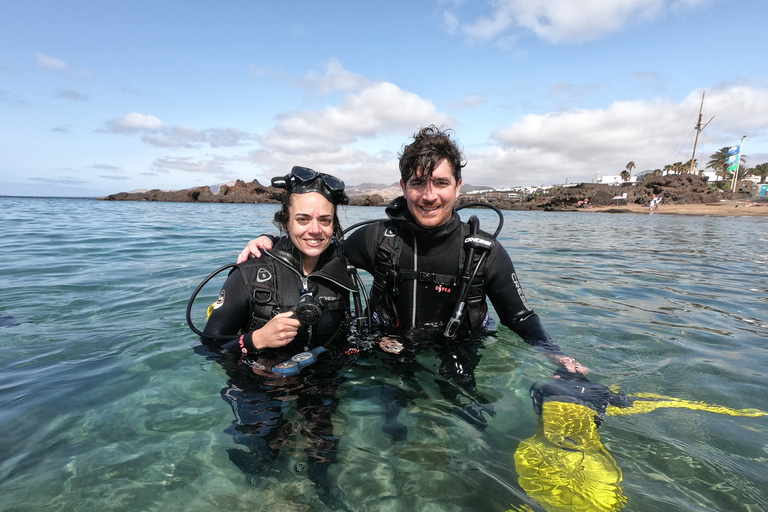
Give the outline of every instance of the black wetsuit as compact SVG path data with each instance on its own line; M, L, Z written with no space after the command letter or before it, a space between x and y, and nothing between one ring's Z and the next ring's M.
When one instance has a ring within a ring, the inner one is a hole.
M288 237L279 238L271 251L266 251L263 258L251 259L239 265L231 272L224 285L203 332L212 337L245 333L242 347L239 340L224 342L220 347L226 351L261 357L291 355L324 344L334 339L346 325L349 317L349 292L354 289L354 283L348 273L346 262L334 244L321 255L315 270L305 277L301 271L300 254ZM313 296L323 305L324 312L317 324L311 327L302 325L296 338L290 344L278 349L256 350L251 341L251 333L262 327L276 314L294 309L299 302L303 290L315 290Z
M424 350L434 351L441 361L438 373L447 380L435 379L443 396L454 408L452 413L483 429L486 425L485 415L494 415L492 403L496 398L479 394L476 389L474 370L481 360L482 340L464 331L455 341L442 336L447 322L454 312L459 292L458 286L441 286L428 277L433 275L460 276L463 270L460 266L466 232L456 211L447 224L432 229L419 227L407 209L405 200L401 197L391 202L386 211L389 220L366 225L353 232L343 243L342 251L352 265L376 276L377 255L380 235L391 225L396 233L388 233L402 238L398 268L417 276L423 273L427 276L400 280L395 292L387 291L398 316L379 325L385 333L406 334L402 351L382 360L392 373L400 376L402 384L398 386L382 385L381 395L386 409L385 426L396 440L403 438L405 429L397 419L403 405L423 395L417 375L428 370L416 363L415 354ZM526 302L512 262L506 250L498 243L493 245L484 264L484 275L482 279L482 306L487 312L486 297L490 298L501 323L511 329L529 344L549 352L560 353L560 349L550 338L538 317Z
M302 276L299 253L288 237L282 237L266 256L240 264L229 275L204 330L205 334L212 336L244 334L242 339L222 343L212 339L202 339L208 350L200 348L208 357L218 360L229 376L228 384L221 392L222 397L232 408L235 419L227 431L238 444L245 445L250 450L228 449L230 459L252 480L275 460L281 447L292 436L293 427L302 420L287 415L304 417L301 433L311 442L306 449L308 477L317 484L319 498L333 508L339 507L341 492L330 482L327 472L328 466L335 461L338 439L334 436L332 418L337 404L336 389L344 379L338 372L346 361L347 333L346 329L349 318L349 291L355 286L347 271L346 261L335 245L322 254L315 270L306 277ZM265 325L275 314L293 309L299 302L302 290L314 290L314 297L324 306L324 312L316 326L302 325L295 340L281 348L256 350L251 341L251 333ZM313 365L305 368L297 375L285 377L269 370L297 353L322 345L327 349Z
M392 220L397 231L395 235L403 239L398 268L427 274L460 275L462 270L459 265L464 240L459 216L455 211L448 223L433 229L422 228L416 224L407 208L404 198L398 198L387 207L387 215ZM500 244L495 244L487 257L483 282L483 294L491 300L501 323L511 329L529 344L552 350L559 350L545 330L538 317L526 302L509 255ZM407 331L415 327L431 326L441 334L452 314L457 301L458 287L439 286L432 282L409 279L400 281L395 301L400 329ZM372 273L376 270L377 234L381 229L374 223L360 228L352 233L343 243L343 252L351 264Z

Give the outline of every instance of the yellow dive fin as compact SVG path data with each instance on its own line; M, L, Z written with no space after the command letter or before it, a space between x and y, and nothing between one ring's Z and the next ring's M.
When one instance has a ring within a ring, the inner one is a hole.
M768 416L766 412L755 409L736 409L648 393L625 395L600 385L581 381L572 383L560 382L544 386L541 393L532 387L531 395L536 408L540 407L539 426L532 437L520 443L515 455L515 464L519 477L519 485L548 512L616 512L622 509L627 501L620 484L623 478L621 469L602 444L598 430L600 410L611 416L616 416L646 413L662 408L677 408L748 417ZM513 507L509 512L527 512L528 506Z
M627 500L620 485L623 478L621 470L614 459L602 444L595 420L596 412L585 405L556 401L545 401L542 405L542 411L535 435L521 443L515 453L515 464L519 477L519 483L528 495L550 512L615 512L623 508Z

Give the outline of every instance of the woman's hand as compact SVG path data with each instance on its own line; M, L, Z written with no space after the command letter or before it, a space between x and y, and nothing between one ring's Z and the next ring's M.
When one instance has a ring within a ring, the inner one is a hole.
M300 323L298 319L292 318L293 312L289 311L275 316L261 328L252 333L252 341L255 348L259 349L272 348L276 348L284 346L291 342L296 337Z
M261 258L261 249L271 249L273 246L272 241L267 235L263 235L255 239L249 241L247 246L242 250L237 259L237 263L242 263L248 260L252 255L257 258Z

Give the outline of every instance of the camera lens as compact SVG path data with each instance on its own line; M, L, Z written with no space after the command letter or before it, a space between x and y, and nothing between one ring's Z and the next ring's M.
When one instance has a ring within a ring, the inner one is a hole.
M320 306L315 303L300 303L296 309L296 314L301 323L311 325L317 324L322 316L323 312Z

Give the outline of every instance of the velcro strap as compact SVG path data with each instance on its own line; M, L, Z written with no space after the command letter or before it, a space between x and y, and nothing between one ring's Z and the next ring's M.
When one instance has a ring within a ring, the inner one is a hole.
M443 274L412 271L402 271L401 276L403 280L416 280L422 283L435 284L439 284L451 286L456 286L456 276Z
M340 300L326 301L321 299L321 302L325 305L326 310L330 311L334 311L341 310L345 309L345 303Z

